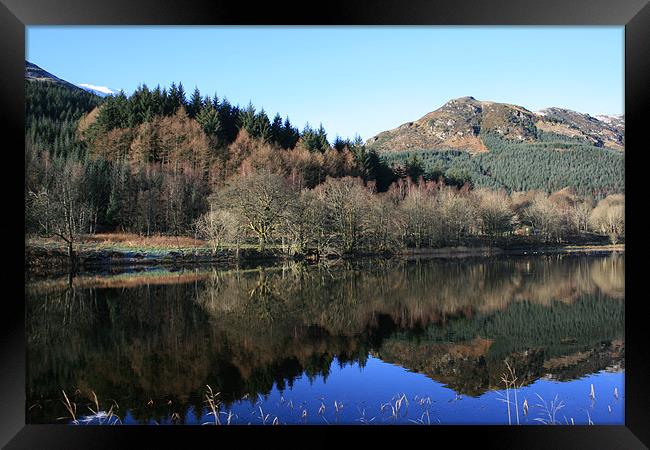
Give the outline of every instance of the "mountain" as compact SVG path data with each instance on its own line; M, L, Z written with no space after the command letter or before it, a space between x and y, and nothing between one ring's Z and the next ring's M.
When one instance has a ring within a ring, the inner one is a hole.
M35 64L26 61L25 72L25 79L29 81L48 82L67 87L76 90L83 90L83 89L73 84L59 78L43 69Z
M607 116L593 117L589 115L561 108L548 108L536 113L538 118L536 125L539 130L585 140L595 146L600 147L607 147L619 150L623 150L624 146L624 121L623 116Z
M602 116L596 117L562 108L550 108L537 112L533 112L521 106L489 101L481 101L469 96L450 100L438 109L425 115L416 121L405 123L394 129L382 132L368 140L366 144L381 152L396 152L420 149L435 150L451 149L464 150L473 154L487 152L484 136L488 134L497 135L512 141L533 143L540 141L545 134L558 135L571 139L576 139L597 147L605 147L622 151L624 147L624 116Z
M103 97L117 93L108 87L89 84L82 84L76 85L62 79L46 71L37 65L26 61L25 74L25 79L30 81L43 82L49 82L75 90L79 90L91 93L98 96Z

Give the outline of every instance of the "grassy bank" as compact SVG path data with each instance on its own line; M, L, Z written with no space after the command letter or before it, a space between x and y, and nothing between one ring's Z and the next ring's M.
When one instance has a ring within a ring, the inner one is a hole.
M237 262L274 260L282 257L280 250L271 246L267 251L261 252L252 245L245 244L235 247L226 247L214 254L206 242L189 237L161 236L151 236L147 237L128 233L112 233L86 236L75 246L79 269L110 269L110 267L164 265L174 266L196 264L210 264L229 265ZM62 273L70 270L70 261L64 244L60 240L44 238L28 238L25 242L26 271L40 273Z
M112 267L162 265L175 266L197 264L208 264L229 265L237 263L269 261L295 258L284 251L280 245L270 245L263 251L259 251L255 244L244 244L237 246L225 246L215 254L206 242L186 236L144 236L128 233L108 233L84 236L78 244L76 249L79 267L85 269L108 269ZM370 257L401 257L405 258L436 257L448 258L455 257L566 253L585 253L624 252L624 244L611 245L604 241L584 238L575 242L563 244L548 244L532 237L510 237L494 242L479 238L463 241L456 244L437 248L403 249L393 253L348 255L347 258ZM70 265L65 246L60 240L44 238L26 238L25 245L26 269L30 272L44 273L68 272Z
M625 244L592 244L542 245L527 244L507 247L478 246L474 247L468 246L454 246L438 248L414 249L408 249L401 252L401 256L413 258L422 257L441 257L445 258L477 256L516 255L546 254L567 253L583 253L587 254L596 253L625 252Z

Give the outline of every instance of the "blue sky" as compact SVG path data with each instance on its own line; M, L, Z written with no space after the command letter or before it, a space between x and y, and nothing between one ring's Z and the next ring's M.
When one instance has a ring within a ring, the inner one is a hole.
M246 105L249 101L272 116L278 112L301 129L307 121L313 126L324 125L331 140L336 135L352 137L356 132L366 139L379 132L418 118L453 98L470 95L478 99L519 104L533 111L554 105L592 114L622 114L624 110L624 27L228 27L30 26L26 31L26 59L59 77L76 84L84 83L132 92L141 82L153 87L181 81L189 95L196 85L204 95L218 94L235 104Z

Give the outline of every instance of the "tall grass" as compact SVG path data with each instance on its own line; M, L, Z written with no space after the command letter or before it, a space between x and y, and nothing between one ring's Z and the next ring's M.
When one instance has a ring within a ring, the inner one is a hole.
M518 398L518 390L524 385L523 381L517 384L518 378L515 373L515 371L506 360L506 372L503 373L501 380L504 384L506 389L505 398L497 399L507 404L508 425L512 425L512 405L514 405L514 414L517 425L520 425ZM526 398L523 407L527 413L528 408L528 403ZM510 400L511 390L513 395L513 401ZM501 396L504 394L497 393Z
M70 399L63 389L62 391L63 397L61 401L70 415L69 417L62 417L58 420L69 419L73 425L85 424L100 425L113 425L122 424L121 420L113 411L119 409L117 402L113 401L108 411L101 409L99 401L95 392L91 390L91 398L92 404L87 406L87 407L91 414L82 416L77 416L77 404Z
M518 390L523 386L523 382L517 385L518 377L513 369L506 360L506 368L500 380L505 384L505 394L499 392L497 393L501 398L497 399L507 404L508 425L512 425L513 415L517 425L520 425L519 409L518 404ZM563 423L558 418L558 414L566 405L564 401L555 396L551 401L547 402L543 397L536 393L539 403L534 404L540 412L540 417L533 418L533 420L545 425L558 425ZM523 413L526 417L529 413L529 406L528 399L525 398L522 407ZM591 383L590 388L589 397L592 401L592 407L595 400L595 392L594 385ZM568 419L564 415L564 423L568 425L575 425L574 417ZM594 424L591 418L589 411L586 411L589 426ZM618 399L618 391L615 387L614 392L615 399ZM607 406L610 413L611 413L611 407Z

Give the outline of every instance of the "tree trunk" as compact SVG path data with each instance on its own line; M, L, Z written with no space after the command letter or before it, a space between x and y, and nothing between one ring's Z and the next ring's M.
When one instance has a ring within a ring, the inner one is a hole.
M77 261L76 254L75 254L72 241L68 241L68 255L70 263L71 268L71 272L75 272L76 271Z

